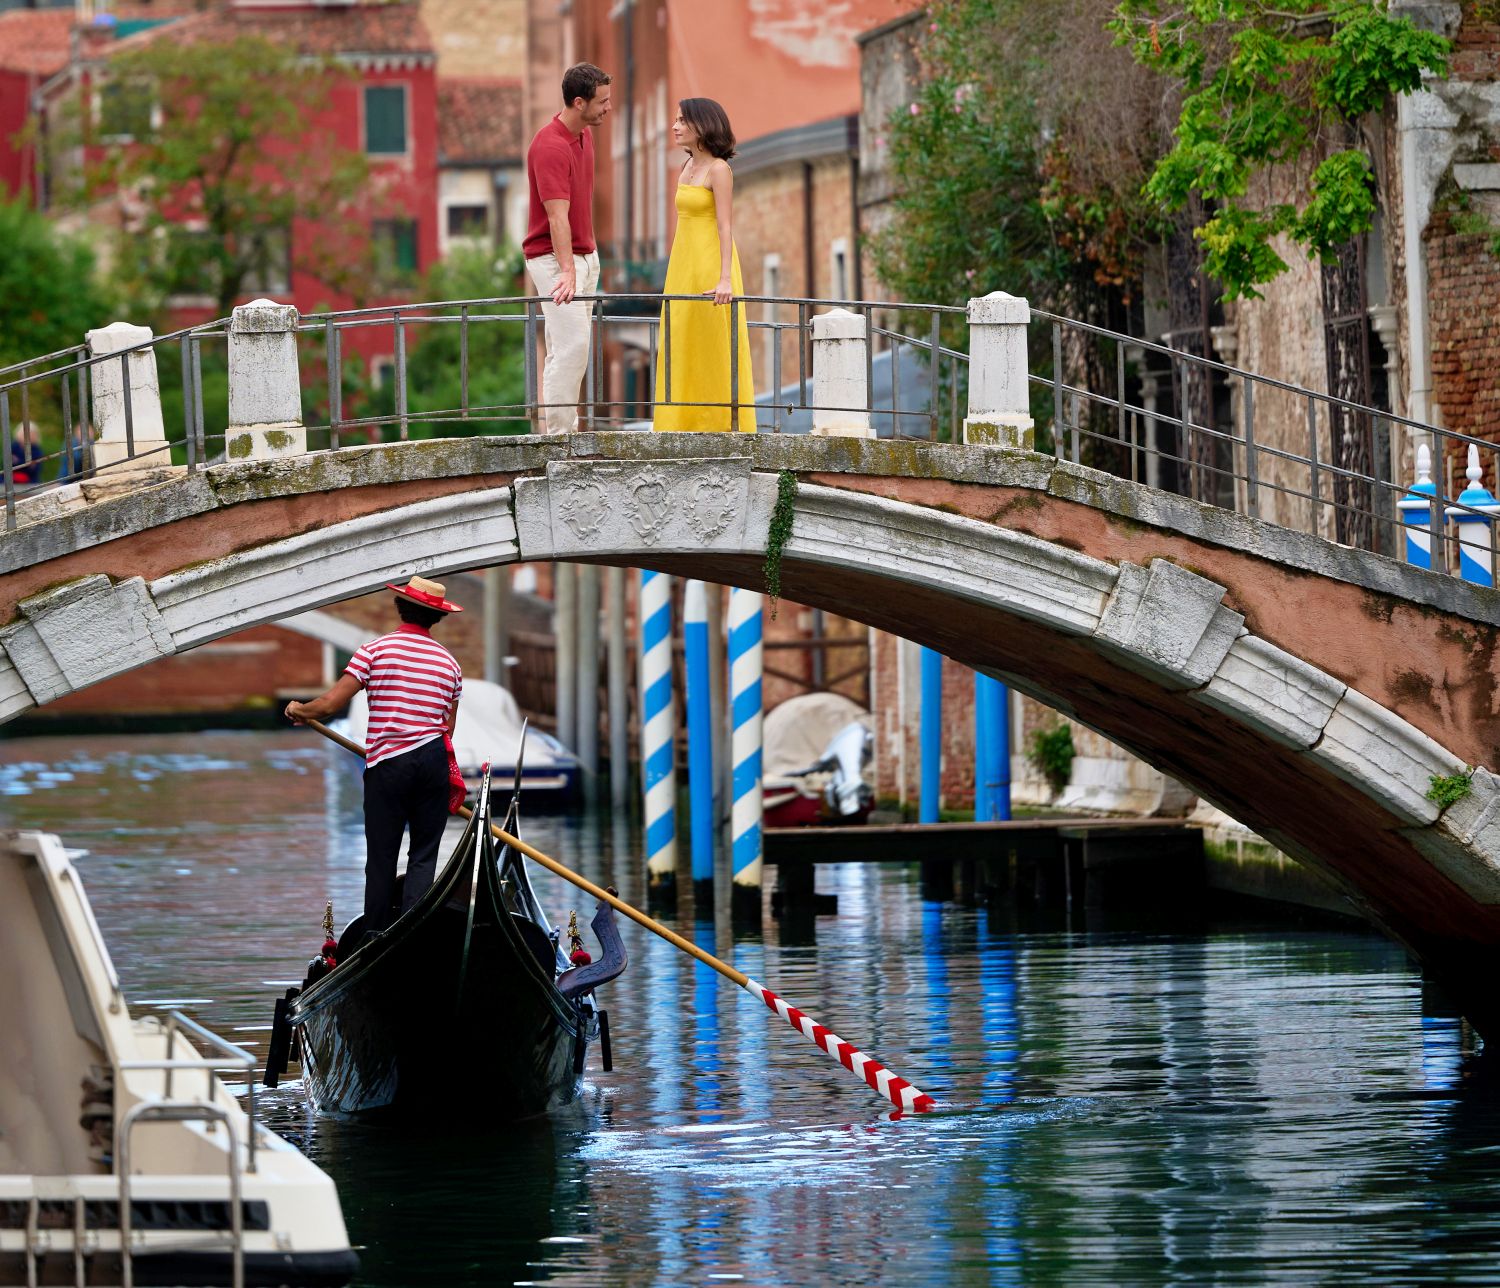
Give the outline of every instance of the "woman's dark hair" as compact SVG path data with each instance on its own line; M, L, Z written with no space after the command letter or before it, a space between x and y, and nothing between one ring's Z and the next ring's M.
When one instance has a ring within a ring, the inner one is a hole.
M735 155L735 137L726 112L718 102L707 98L688 98L680 101L679 108L684 121L696 131L702 148L715 157L727 160Z
M562 94L565 107L571 107L575 100L581 98L587 102L593 99L599 87L611 83L611 76L593 64L587 63L580 63L567 69L562 80Z
M398 613L403 623L411 624L429 629L448 615L443 612L423 606L405 598L396 596L396 605Z

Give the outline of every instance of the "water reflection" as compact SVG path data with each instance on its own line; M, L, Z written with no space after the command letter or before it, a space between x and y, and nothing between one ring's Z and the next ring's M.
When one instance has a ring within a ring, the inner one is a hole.
M685 900L675 928L751 973L945 1102L937 1116L895 1120L861 1086L752 999L630 925L631 971L605 993L615 1039L615 1072L591 1069L581 1101L550 1121L501 1127L486 1103L456 1105L435 1128L400 1131L311 1118L295 1084L268 1095L272 1121L336 1177L370 1285L741 1283L1092 1284L1495 1282L1500 1261L1500 1087L1455 1017L1429 1007L1400 950L1370 934L1233 924L1184 933L1074 932L922 901L913 874L873 868L830 870L819 881L839 894L841 913L794 943L769 922L762 936L734 939L725 917L695 922ZM127 989L138 1005L175 1003L263 1054L274 981L295 975L319 942L323 901L333 897L342 921L360 906L363 858L357 768L303 735L221 735L0 742L0 806L9 825L48 827L88 853L77 860ZM530 838L639 900L643 881L627 822L536 815L526 819ZM537 890L555 924L593 909L558 879L539 873Z

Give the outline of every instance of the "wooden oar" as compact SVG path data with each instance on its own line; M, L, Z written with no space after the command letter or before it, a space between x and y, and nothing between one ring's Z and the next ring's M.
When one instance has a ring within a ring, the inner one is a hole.
M895 1105L898 1110L923 1113L936 1107L932 1098L879 1064L759 983L631 905L491 822L492 836L607 905L752 994L789 1023L797 1031ZM367 749L313 719L303 722L337 744L364 758ZM464 805L459 812L464 818L472 817L472 811Z

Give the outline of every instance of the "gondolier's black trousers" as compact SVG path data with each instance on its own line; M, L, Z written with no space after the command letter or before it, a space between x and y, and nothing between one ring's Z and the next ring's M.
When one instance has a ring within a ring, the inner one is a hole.
M448 770L445 743L438 737L413 750L383 761L364 772L364 813L367 856L364 913L370 934L385 929L395 917L392 908L398 859L403 833L410 828L409 857L400 911L409 909L433 883L439 846L448 816Z

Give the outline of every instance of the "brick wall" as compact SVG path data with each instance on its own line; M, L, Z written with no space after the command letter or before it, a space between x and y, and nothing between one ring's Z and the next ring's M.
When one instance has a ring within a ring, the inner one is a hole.
M1451 210L1436 208L1424 237L1428 262L1431 368L1434 403L1446 428L1488 440L1500 440L1500 385L1495 376L1500 367L1500 326L1495 315L1496 300L1500 300L1500 263L1488 251L1488 235L1455 231ZM1465 485L1463 456L1456 452L1447 454L1449 496ZM1483 481L1493 490L1498 481L1491 475Z
M317 641L272 625L243 631L199 647L187 653L163 659L59 699L38 709L40 717L120 714L138 716L244 712L273 709L286 695L316 693L323 688L323 646Z
M780 165L736 179L734 213L734 237L740 257L746 292L752 295L771 294L765 263L768 254L780 257L779 277L774 293L783 296L828 297L833 289L832 249L837 240L847 246L847 290L853 295L855 283L850 164L848 156L825 157L812 163L812 277L808 280L804 220L804 172L802 163ZM753 338L752 362L757 390L763 392L772 387L768 340L758 331ZM797 335L788 330L782 338L782 385L796 381L798 373ZM790 305L779 309L779 321L795 322L795 310ZM770 309L758 305L755 316L769 321Z
M527 2L521 0L421 0L421 15L431 35L438 62L438 74L442 76L523 77L527 66Z

